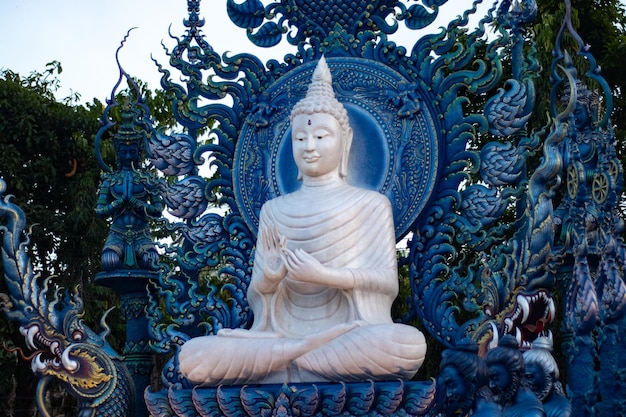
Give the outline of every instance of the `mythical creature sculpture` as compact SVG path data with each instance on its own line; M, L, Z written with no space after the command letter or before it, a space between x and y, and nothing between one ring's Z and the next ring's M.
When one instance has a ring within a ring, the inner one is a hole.
M222 330L217 335L194 338L183 345L179 357L181 373L194 383L208 385L226 384L328 381L355 381L370 379L410 378L416 373L424 358L426 347L423 334L413 327L393 323L390 316L391 306L398 292L398 283L394 228L391 205L382 194L349 185L345 180L352 135L345 107L335 98L329 69L323 56L317 66L306 97L295 105L291 114L293 154L302 183L300 190L266 202L261 211L259 233L248 299L255 315L251 330Z
M525 379L528 386L542 403L547 417L569 417L572 413L570 401L565 396L562 385L559 380L559 370L555 360L552 355L552 344L549 338L543 337L539 337L533 343L531 349L523 353L525 368Z
M139 170L143 152L143 143L146 132L141 130L135 122L135 116L129 103L125 103L122 110L122 124L113 139L117 156L118 170L102 174L96 211L97 215L104 218L112 218L112 223L102 254L102 265L106 272L118 269L154 269L158 256L149 228L149 219L159 217L164 207L157 180L147 172Z
M119 355L112 348L106 340L109 330L103 318L101 324L105 330L100 334L96 334L83 323L83 301L78 295L65 292L50 293L50 289L54 287L49 278L40 281L27 255L28 239L24 239L25 219L23 210L9 201L9 197L3 197L0 201L0 216L6 223L0 227L3 233L2 248L2 258L6 280L9 290L9 294L0 294L0 309L12 320L18 322L27 346L33 352L29 355L33 371L39 380L36 395L37 406L43 416L48 416L44 397L48 386L54 379L79 401L79 417L116 416L128 416L133 408L134 394L133 382ZM6 184L0 179L0 197L6 190Z
M485 363L478 355L479 345L468 337L458 342L454 348L444 350L440 364L440 371L437 381L437 390L438 396L434 410L436 417L469 416L501 416L500 410L493 400L492 394L487 386Z
M524 386L524 360L516 339L511 335L506 335L500 339L497 347L489 351L485 358L490 388L496 397L496 401L502 408L502 416L507 417L542 417L546 415L540 402L532 391Z
M626 311L626 286L624 282L624 267L623 221L618 202L623 189L623 171L615 146L617 142L610 120L613 107L612 93L590 49L574 29L571 19L570 3L566 0L566 17L556 40L552 76L554 81L551 94L554 107L567 100L576 102L569 116L569 126L562 151L564 164L561 175L566 181L556 219L559 244L568 261L560 270L564 308L561 330L563 355L569 359L565 362L569 395L574 415L619 415L625 408L626 385L622 383L624 374L621 357L625 340L622 336ZM585 71L574 72L575 80L566 84L558 76L557 66L573 66L571 57L563 47L566 36L574 40L578 47L577 55L584 57Z

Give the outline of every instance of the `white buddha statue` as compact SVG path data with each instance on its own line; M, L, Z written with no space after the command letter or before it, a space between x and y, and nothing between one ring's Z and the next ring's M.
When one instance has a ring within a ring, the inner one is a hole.
M380 193L351 186L346 181L346 169L352 134L346 110L334 95L330 72L323 57L315 71L306 97L296 104L291 114L293 154L302 184L300 190L268 201L262 208L253 271L247 298L255 316L251 330L223 329L217 335L194 338L183 345L179 354L180 370L187 379L199 385L336 381L389 380L413 377L424 360L426 348L424 335L414 327L393 323L390 314L392 304L398 293L398 282L394 226L390 201Z

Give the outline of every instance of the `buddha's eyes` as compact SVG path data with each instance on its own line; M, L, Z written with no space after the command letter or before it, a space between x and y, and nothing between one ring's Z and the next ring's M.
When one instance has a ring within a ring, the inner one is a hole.
M316 131L314 132L314 136L316 139L320 139L320 140L324 138L330 134L328 132L324 130L319 130L321 131Z
M311 135L314 139L321 140L325 138L331 134L331 133L326 130L321 129L323 130L318 130L314 131ZM294 136L294 140L297 141L301 142L306 140L308 135L304 132L300 133L296 133Z

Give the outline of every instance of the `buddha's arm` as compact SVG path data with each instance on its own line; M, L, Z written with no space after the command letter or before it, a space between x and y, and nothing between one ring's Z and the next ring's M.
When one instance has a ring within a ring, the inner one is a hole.
M361 289L365 291L396 297L399 292L395 230L391 204L386 197L379 195L374 209L368 214L359 240L361 244L363 254L359 268L354 271L355 277L355 289Z
M324 266L315 258L302 250L293 251L285 250L285 256L289 277L296 281L305 282L343 290L349 290L358 289L391 295L395 297L398 291L397 270L393 264L386 267L350 268L336 268Z
M297 249L293 251L286 249L283 251L285 263L291 279L302 282L306 282L344 290L352 290L355 286L355 278L352 270L348 268L332 268L324 266L315 258L301 249Z
M381 196L366 210L362 210L362 218L354 218L361 225L356 228L352 226L344 228L354 230L353 234L343 235L339 233L329 246L328 252L343 253L345 262L334 262L334 265L321 262L314 256L301 249L290 250L286 248L283 252L290 279L345 290L362 290L375 293L385 294L395 297L398 291L397 262L395 244L395 234L391 207L387 199ZM348 249L345 242L349 242Z
M282 253L286 245L285 237L280 234L276 225L269 226L262 211L257 242L251 286L254 290L262 294L270 294L276 291L278 285L287 274L287 270Z
M264 266L267 261L264 258L259 252L259 249L257 245L257 252L254 261L255 261L251 281L250 288L261 294L271 294L275 292L279 284L285 276L271 273L266 273Z

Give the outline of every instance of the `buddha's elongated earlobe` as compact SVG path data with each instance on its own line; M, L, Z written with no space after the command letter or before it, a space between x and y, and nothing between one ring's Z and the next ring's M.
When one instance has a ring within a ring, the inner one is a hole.
M291 113L290 119L293 123L295 116L302 114L312 115L318 113L324 113L333 116L339 124L343 138L344 144L342 152L342 156L339 168L339 175L343 178L347 177L348 170L348 158L352 141L353 134L349 124L347 111L343 104L337 99L332 86L332 77L326 59L322 55L315 69L305 97L296 103ZM298 169L298 181L303 179L302 173ZM312 120L307 119L307 125L311 126Z
M348 173L348 166L350 150L352 142L353 136L353 132L352 128L348 128L348 129L345 133L343 150L342 152L342 156L339 169L339 174L341 178L347 177Z

